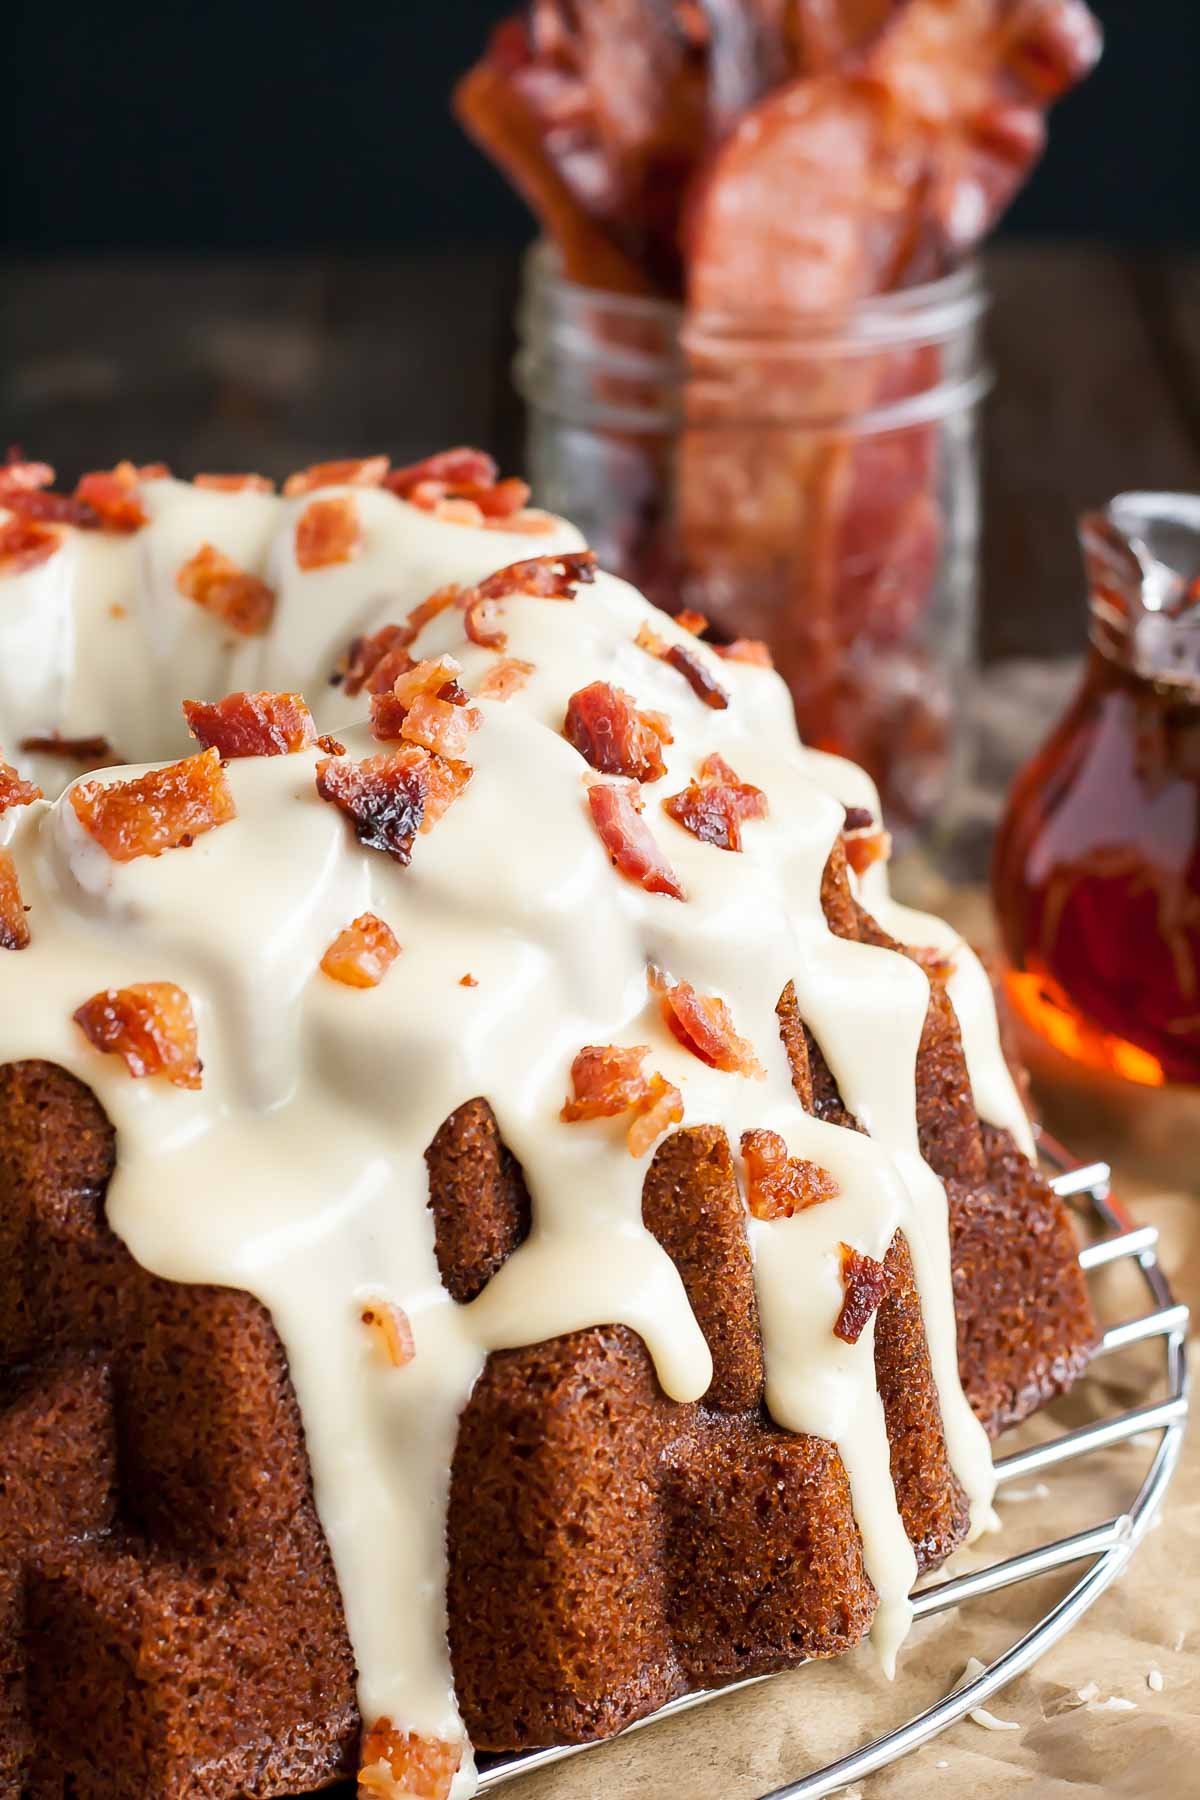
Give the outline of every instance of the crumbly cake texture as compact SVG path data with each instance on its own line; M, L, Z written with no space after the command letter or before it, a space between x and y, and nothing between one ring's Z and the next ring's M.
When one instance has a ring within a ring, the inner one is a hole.
M0 1794L109 1800L292 1794L358 1771L366 1793L443 1800L470 1792L471 1752L601 1738L683 1692L841 1652L873 1630L886 1659L904 1633L908 1584L988 1521L986 1440L1070 1385L1096 1339L1069 1216L1028 1160L1029 1132L1002 1057L986 974L949 929L890 901L876 799L859 771L796 747L776 678L751 660L723 659L568 548L492 580L462 538L489 533L382 492L364 586L335 594L361 630L340 664L375 724L329 740L292 693L194 710L202 752L166 773L116 770L46 806L0 760L0 846L20 908L0 915ZM140 563L195 562L221 504L264 499L258 487L188 494L170 483ZM299 500L359 498L387 469L373 458L356 480L301 485ZM382 551L397 559L395 619L373 614Z

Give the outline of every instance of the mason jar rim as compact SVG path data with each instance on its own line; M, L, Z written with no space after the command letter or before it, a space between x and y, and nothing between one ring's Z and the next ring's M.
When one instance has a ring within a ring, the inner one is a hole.
M659 355L644 348L606 346L606 353L631 358L644 367L652 363L670 364L676 345L697 351L709 344L726 356L743 344L759 352L768 341L773 355L806 354L817 344L828 354L910 347L955 334L974 323L987 309L988 297L977 260L934 280L861 299L850 312L790 312L780 308L748 309L734 313L687 311L681 302L653 295L627 294L574 281L563 274L558 252L547 239L537 239L525 257L527 285L564 313L577 306L600 312L610 319L658 324L671 348Z

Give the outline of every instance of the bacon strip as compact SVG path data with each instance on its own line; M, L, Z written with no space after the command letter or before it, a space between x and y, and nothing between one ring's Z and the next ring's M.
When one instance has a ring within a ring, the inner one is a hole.
M134 1079L160 1075L174 1085L190 1089L200 1089L202 1067L197 1054L197 1031L190 999L183 990L171 982L149 982L96 993L72 1015L91 1044L102 1053L121 1055Z
M159 856L164 850L189 847L197 837L235 818L236 809L217 750L210 748L166 767L126 781L105 784L94 781L81 782L69 791L69 798L79 822L116 862L128 862L143 856Z
M641 815L642 799L632 784L596 780L588 787L588 802L592 820L616 869L628 879L642 886L647 892L663 894L682 900L686 898L683 888Z

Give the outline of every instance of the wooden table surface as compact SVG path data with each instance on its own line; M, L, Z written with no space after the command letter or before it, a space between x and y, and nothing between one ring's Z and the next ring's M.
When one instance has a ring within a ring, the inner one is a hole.
M0 443L19 442L69 477L123 457L167 461L184 474L207 468L252 468L276 475L322 457L382 449L405 461L454 441L488 446L508 468L521 466L522 421L509 378L518 263L508 251L421 253L387 260L343 257L65 260L0 265ZM987 408L983 639L985 656L1068 653L1082 643L1081 586L1072 528L1077 511L1128 487L1200 488L1200 260L1028 243L999 245L986 260L994 304L990 336L997 386Z

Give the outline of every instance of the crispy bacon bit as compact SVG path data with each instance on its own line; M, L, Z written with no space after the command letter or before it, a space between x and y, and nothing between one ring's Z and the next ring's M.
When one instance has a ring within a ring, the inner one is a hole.
M724 759L714 753L706 757L699 767L698 777L679 793L664 799L663 806L668 815L702 842L737 853L742 850L741 824L744 820L767 817L767 798L761 790L740 780Z
M350 495L310 502L298 521L295 536L295 550L298 567L307 571L349 562L359 554L361 547L361 533L356 504Z
M661 714L640 714L632 697L623 690L599 680L573 694L569 699L562 734L596 771L644 782L657 780L665 773L662 746L672 741L669 725Z
M757 1129L744 1132L741 1138L741 1149L747 1172L747 1206L753 1217L765 1220L787 1217L836 1197L840 1191L838 1183L830 1173L811 1161L789 1155L785 1140L775 1131Z
M891 851L891 835L876 823L874 816L868 809L861 807L847 807L841 838L849 866L861 877L874 862L889 859Z
M680 1091L657 1073L647 1076L641 1068L649 1047L585 1046L574 1058L571 1070L573 1097L565 1101L559 1117L567 1123L634 1112L627 1136L628 1147L634 1157L642 1156L670 1125L682 1121L683 1109Z
M141 481L161 478L169 472L164 464L145 465L141 469L128 461L123 461L110 471L94 471L84 475L75 488L75 499L91 508L103 530L114 533L133 533L149 522L137 496Z
M686 631L698 637L702 636L709 626L709 620L705 615L693 609L685 608L674 616L676 624Z
M407 634L401 639L396 639L397 643L412 643L430 620L453 607L465 604L464 592L457 584L449 584L430 595L407 613L407 626L401 629Z
M499 626L497 603L504 598L519 595L556 600L574 600L577 585L594 582L596 558L592 551L555 555L546 555L522 560L500 569L458 598L465 611L465 627L468 638L483 647L504 651L508 640Z
M833 1328L834 1334L847 1343L856 1343L869 1320L889 1291L890 1281L885 1265L842 1242L840 1246L841 1268L844 1296L843 1305Z
M353 639L347 654L344 681L344 693L353 698L365 688L370 693L381 693L390 688L399 676L413 667L413 661L405 647L415 635L409 625L388 624L371 634Z
M447 1800L461 1760L461 1745L396 1729L388 1718L381 1718L365 1734L361 1748L358 1781L359 1789L382 1800Z
M121 1054L133 1078L162 1076L174 1085L192 1089L200 1089L202 1064L198 1061L196 1024L189 996L171 982L151 982L98 992L77 1009L73 1016L92 1045L104 1054Z
M456 680L461 666L449 656L421 661L399 676L390 692L371 696L372 733L385 742L400 739L426 748L451 761L459 761L467 749L471 732L483 721L478 711L466 705L467 696Z
M472 988L479 986L478 979L468 972L460 978L459 985L463 987Z
M0 524L0 574L16 574L45 562L59 549L62 540L59 532L51 526L19 514Z
M701 1061L722 1071L763 1079L765 1071L755 1056L752 1044L736 1032L728 1005L717 996L701 996L688 982L673 982L660 970L651 967L648 978L652 991L659 995L664 1020L678 1041Z
M24 779L15 768L0 757L0 815L10 808L27 805L44 797L43 792L37 785Z
M418 830L428 830L445 812L466 786L473 772L467 764L447 762L418 745L406 745L395 753L375 755L359 762L326 759L317 764L316 779L319 796L338 807L353 821L359 841L369 848L383 850L405 867L410 862L413 842Z
M257 576L244 570L210 543L205 543L177 572L176 585L179 592L244 636L261 635L270 626L276 599L273 590Z
M55 472L52 466L41 462L26 460L16 447L11 447L0 467L0 505L7 505L10 496L33 492L52 486L55 479Z
M253 473L238 474L202 473L194 476L194 486L198 488L226 492L237 492L248 491L273 493L275 489L274 481L261 475Z
M346 746L330 734L321 734L316 741L317 745L328 757L339 757L346 754Z
M110 766L119 760L108 740L99 735L74 739L66 738L57 733L46 736L33 736L21 740L19 747L26 754L38 754L61 758L80 763L86 770Z
M773 658L769 647L763 640L744 638L738 638L727 644L714 644L710 647L725 660L741 662L770 669L774 668Z
M401 951L401 946L389 926L374 914L368 912L360 915L333 940L321 960L321 969L332 979L354 988L371 988L379 985Z
M544 531L553 523L547 516L527 510L530 491L527 483L515 477L499 479L495 461L484 453L464 446L439 453L391 474L384 485L403 499L448 521L493 528Z
M535 671L535 663L515 658L504 658L487 669L477 688L478 697L505 701L522 688Z
M643 623L636 634L635 641L638 646L675 669L685 678L695 694L707 705L715 710L723 710L729 706L729 696L694 653L681 644L667 642L647 623Z
M237 810L216 748L209 748L171 765L130 780L105 784L94 781L82 782L70 790L70 801L81 824L115 861L128 862L147 855L156 856L169 849L190 846L196 837L234 819Z
M28 947L31 940L15 862L10 852L0 849L0 949L18 951Z
M317 736L314 721L302 696L294 693L237 692L213 704L184 700L181 706L191 734L205 748L215 748L223 760L296 753L316 743Z
M1 503L7 510L24 519L49 524L66 524L89 530L98 530L101 526L101 520L93 508L76 497L52 492L17 490L4 495Z
M652 893L662 893L683 901L687 896L641 815L642 801L635 784L624 782L593 781L588 787L588 802L593 822L615 866L620 873Z
M325 487L345 485L358 486L381 486L387 475L391 459L384 454L370 457L335 460L319 463L289 475L284 484L283 493L287 498L304 495Z
M415 1345L411 1324L405 1311L397 1305L384 1301L370 1301L361 1308L361 1320L374 1334L376 1343L387 1363L394 1368L404 1367L414 1359Z

